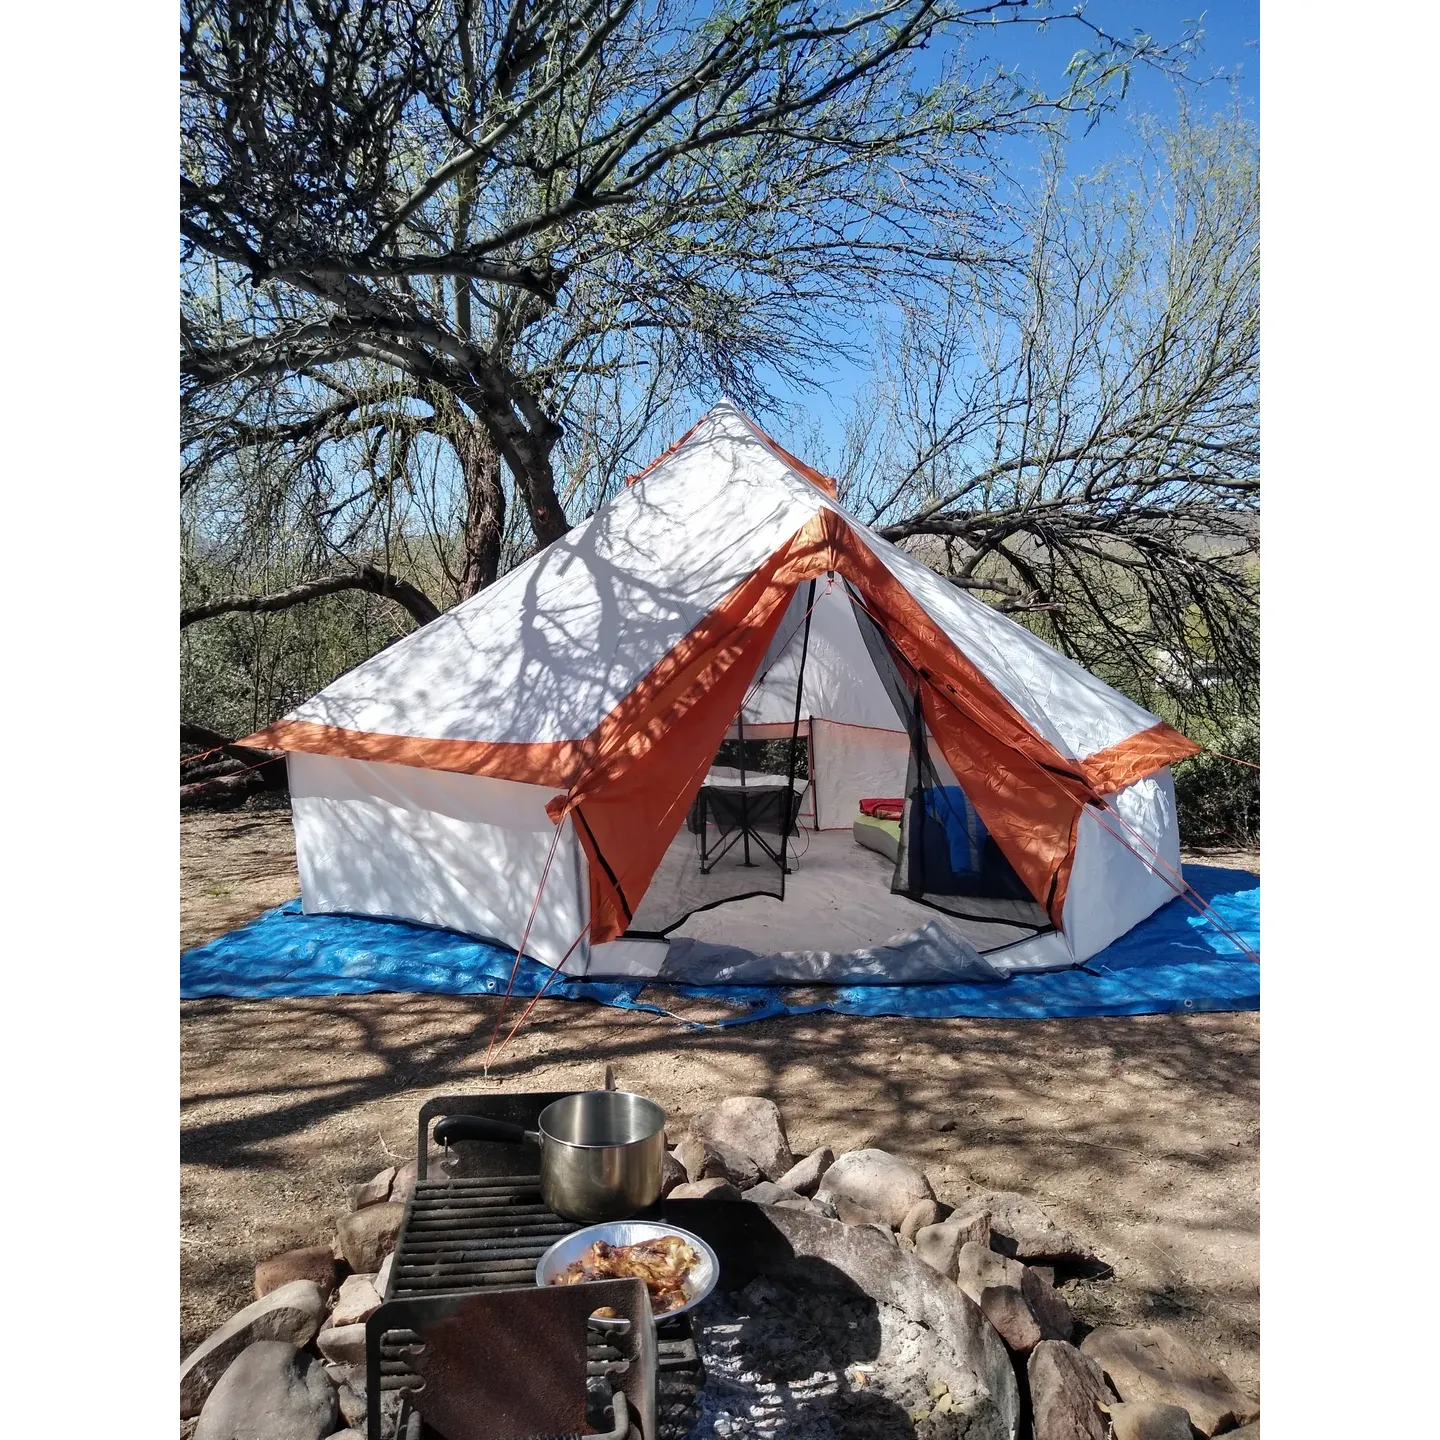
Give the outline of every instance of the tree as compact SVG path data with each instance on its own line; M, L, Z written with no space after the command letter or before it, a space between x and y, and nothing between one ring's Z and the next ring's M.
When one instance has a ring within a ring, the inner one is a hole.
M414 476L454 464L461 507L459 556L432 545L458 599L490 583L514 553L564 533L570 516L557 462L578 409L652 417L697 381L753 399L756 367L802 379L835 343L833 323L884 296L913 295L954 267L996 263L1000 225L993 198L997 141L1100 103L1135 61L1168 64L1175 54L1142 35L1116 42L1078 14L1056 17L1086 37L1062 94L1044 97L955 43L1002 19L1026 24L1024 1L884 0L852 10L826 0L734 0L701 9L676 0L259 0L187 0L181 13L184 485L246 492L240 506L309 535L320 579L373 566L389 575L395 515L431 504Z
M1069 654L1131 694L1182 719L1253 714L1258 676L1255 554L1258 541L1258 196L1255 136L1234 116L1199 125L1183 114L1171 129L1145 124L1133 159L1071 182L1056 148L1032 197L1016 209L1030 246L1013 275L958 270L941 303L906 306L883 353L879 372L850 419L844 453L835 465L849 505L888 537L916 549L955 582L1018 616Z

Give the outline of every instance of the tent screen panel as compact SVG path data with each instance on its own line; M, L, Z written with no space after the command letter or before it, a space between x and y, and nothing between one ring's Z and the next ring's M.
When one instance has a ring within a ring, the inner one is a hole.
M682 825L635 910L627 933L633 936L666 934L695 912L747 896L768 895L783 899L789 854L809 781L784 771L761 771L721 764L717 754ZM803 748L803 739L765 742L773 749Z
M798 587L791 614L779 631L782 638L762 662L751 693L784 658L794 671L795 700L788 732L778 739L767 725L761 738L747 737L744 705L715 754L685 819L632 916L628 936L665 935L693 914L733 900L762 895L784 899L786 874L791 870L791 849L802 815L807 813L809 785L808 748L799 717L810 604L814 582Z
M924 720L924 686L915 671L889 641L852 591L856 618L872 661L909 735L910 755L892 891L967 920L1003 920L1040 931L1054 928L1042 905L1033 898L989 833L980 816L931 737Z
M911 734L911 758L900 825L900 844L891 890L957 917L1005 921L1026 926L1038 933L1054 928L1043 906L1032 896L986 828L984 822L929 735L918 703Z

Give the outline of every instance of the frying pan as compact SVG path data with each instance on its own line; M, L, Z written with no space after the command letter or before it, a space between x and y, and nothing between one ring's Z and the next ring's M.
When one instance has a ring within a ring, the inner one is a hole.
M553 1102L540 1112L536 1130L476 1116L451 1115L435 1123L433 1139L442 1146L458 1140L481 1140L536 1145L540 1151L540 1188L545 1204L561 1217L587 1224L627 1218L653 1204L659 1198L665 1150L665 1111L653 1101L632 1092L608 1090L577 1092Z

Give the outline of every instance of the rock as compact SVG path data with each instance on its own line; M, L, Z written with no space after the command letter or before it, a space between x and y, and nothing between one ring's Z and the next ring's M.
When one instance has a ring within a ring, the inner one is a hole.
M790 1200L805 1200L793 1192L772 1182L762 1181L743 1192L742 1199L760 1204L771 1205ZM809 1204L808 1199L805 1204Z
M941 1218L940 1206L935 1200L927 1198L916 1202L906 1214L899 1228L899 1237L908 1242L913 1242L919 1229L938 1224Z
M393 1249L404 1214L404 1206L393 1201L368 1206L345 1215L339 1221L339 1238L344 1257L353 1271L363 1274L376 1274L385 1256Z
M1007 1287L1020 1291L1026 1267L972 1241L961 1246L957 1255L955 1273L952 1277L961 1290L977 1304L981 1303L981 1294L986 1288Z
M779 1276L826 1292L835 1287L837 1271L847 1278L838 1290L851 1294L855 1285L876 1301L896 1307L911 1320L928 1328L958 1368L944 1367L939 1378L946 1379L954 1413L943 1425L924 1431L937 1437L964 1434L968 1440L1015 1440L1019 1433L1020 1403L1014 1367L1001 1339L969 1298L914 1257L900 1252L867 1227L838 1225L776 1205L764 1217L785 1239L790 1256ZM893 1423L856 1417L855 1434L892 1435L910 1432L897 1413Z
M391 1272L393 1266L394 1256L393 1251L382 1263L374 1282L374 1287L383 1302L389 1288Z
M961 1245L972 1241L986 1248L993 1249L989 1211L972 1211L962 1218L952 1214L942 1223L955 1226L961 1235Z
M677 1185L668 1198L676 1200L684 1199L718 1201L738 1201L743 1198L740 1192L728 1181L718 1177Z
M322 1356L333 1363L350 1366L364 1366L366 1353L366 1326L362 1322L340 1326L329 1326L318 1333L316 1344Z
M934 1193L926 1176L910 1164L879 1149L865 1149L842 1154L827 1170L818 1194L836 1200L843 1197L876 1212L892 1229L900 1226L913 1206L923 1199L934 1199Z
M660 1195L662 1199L669 1195L678 1184L688 1183L688 1173L682 1161L671 1151L667 1151L662 1162L662 1174Z
M1044 1339L1069 1341L1074 1328L1074 1319L1066 1300L1036 1269L1026 1266L1021 1285L1021 1292L1037 1321Z
M1058 1225L1036 1205L1024 1197L1010 1192L991 1192L969 1197L950 1218L954 1220L988 1211L991 1234L990 1244L997 1252L1021 1260L1048 1260L1084 1265L1095 1260L1093 1251L1079 1239Z
M1033 1440L1107 1440L1109 1426L1104 1407L1114 1404L1099 1367L1079 1350L1065 1342L1045 1340L1036 1345L1027 1364L1033 1423Z
M417 1178L417 1162L413 1159L398 1167L390 1189L389 1199L391 1203L405 1203L413 1194ZM433 1178L433 1164L427 1178Z
M397 1172L396 1167L390 1166L380 1172L363 1184L352 1188L351 1195L351 1208L357 1210L373 1204L383 1203L389 1199Z
M976 1302L1013 1352L1026 1356L1041 1340L1068 1341L1074 1323L1067 1304L1041 1277L1019 1262L1000 1255L972 1240L961 1246L955 1260L955 1280L960 1289Z
M324 1320L326 1297L312 1279L299 1279L281 1285L236 1314L214 1332L182 1362L180 1376L180 1413L182 1419L198 1415L218 1381L237 1357L251 1344L261 1341L285 1342L300 1348L311 1343Z
M690 1134L683 1137L674 1149L674 1155L684 1168L689 1183L718 1177L729 1181L742 1191L752 1187L762 1179L760 1169L749 1156L733 1147Z
M873 1229L883 1237L889 1244L899 1246L898 1235L882 1222L878 1220L870 1223L869 1228Z
M347 1425L360 1429L366 1426L368 1419L368 1406L365 1398L346 1381L342 1381L337 1387L336 1391L339 1413Z
M755 1096L738 1096L728 1098L696 1119L692 1128L697 1135L741 1152L754 1162L766 1179L777 1181L795 1165L795 1158L790 1149L783 1119L777 1106L767 1098Z
M366 1386L366 1367L363 1363L355 1365L339 1365L327 1361L326 1368L336 1386L342 1383L347 1385L363 1399Z
M728 1180L742 1191L751 1188L765 1179L750 1157L732 1147L702 1140L697 1142L703 1148L705 1156L699 1178L705 1179L718 1177Z
M967 1243L975 1243L988 1249L990 1240L988 1212L981 1211L966 1218L951 1217L938 1224L922 1227L915 1235L916 1255L949 1279L955 1279L955 1267L959 1251Z
M1067 1304L1039 1277L1025 1268L1018 1288L1011 1285L988 1286L981 1290L979 1301L982 1310L1009 1347L1017 1354L1026 1355L1042 1340L1068 1341L1073 1329L1073 1321Z
M834 1162L834 1154L830 1147L822 1146L799 1161L777 1179L777 1183L803 1196L812 1197L818 1189L825 1173Z
M1260 1422L1258 1420L1227 1433L1226 1440L1260 1440Z
M335 1432L328 1440L367 1440L364 1431L353 1428L348 1428L344 1430Z
M932 1225L917 1231L914 1242L916 1257L950 1280L954 1278L956 1258L961 1244L957 1230L945 1225Z
M403 1204L412 1197L417 1180L418 1164L414 1158L402 1164L397 1170L389 1194L390 1202ZM452 1157L443 1147L432 1147L428 1153L427 1183L450 1178L451 1173L445 1162Z
M687 1132L682 1134L668 1153L681 1167L685 1171L684 1179L678 1183L695 1183L704 1178L704 1165L709 1152L702 1139ZM756 1177L758 1180L758 1167L756 1167Z
M263 1340L249 1345L230 1365L207 1398L194 1433L194 1440L324 1440L335 1430L338 1408L335 1391L315 1357L285 1341Z
M779 1200L774 1203L775 1208L802 1211L824 1218L834 1218L827 1215L825 1210L811 1198L798 1196L792 1198Z
M1008 1285L987 1287L981 1291L979 1301L982 1311L1013 1353L1026 1357L1044 1337L1039 1325L1019 1289Z
M1111 1405L1110 1418L1115 1440L1193 1440L1193 1432L1188 1412L1182 1407L1147 1401Z
M839 1195L833 1201L836 1217L843 1223L849 1225L873 1225L888 1229L879 1213Z
M1159 1326L1128 1329L1102 1325L1085 1337L1080 1349L1098 1363L1123 1402L1147 1400L1179 1406L1188 1412L1192 1425L1206 1437L1259 1418L1259 1405L1244 1395L1223 1371L1182 1340Z
M342 1284L328 1323L333 1327L363 1323L383 1303L375 1284L378 1275L357 1275L349 1276Z
M287 1251L259 1263L255 1268L254 1283L256 1298L260 1299L285 1284L301 1279L313 1281L325 1296L329 1295L337 1283L336 1261L328 1246L312 1246Z

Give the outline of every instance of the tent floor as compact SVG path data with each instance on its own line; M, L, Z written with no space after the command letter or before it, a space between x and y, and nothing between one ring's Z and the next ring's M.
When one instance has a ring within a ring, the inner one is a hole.
M804 832L794 846L799 853L794 872L785 877L785 900L763 895L733 901L696 913L669 934L671 939L691 938L765 954L803 950L844 954L868 949L931 925L970 943L983 953L1033 936L1034 926L960 919L890 892L894 863L856 843L848 830ZM966 907L1013 915L1030 907L1006 901L973 901ZM671 882L667 874L679 874L666 857L645 897ZM693 851L694 837L683 831L671 847L680 856ZM654 896L670 912L683 908L678 896L673 900L663 894Z

